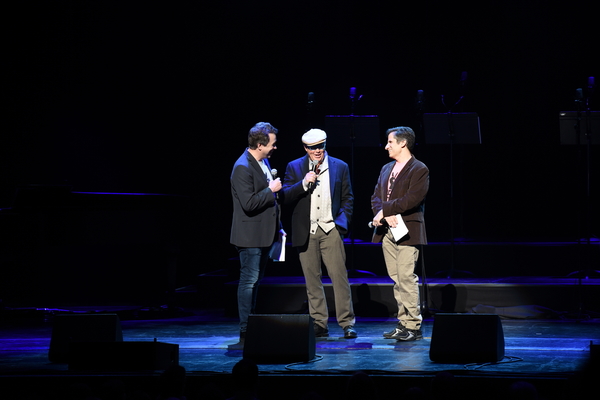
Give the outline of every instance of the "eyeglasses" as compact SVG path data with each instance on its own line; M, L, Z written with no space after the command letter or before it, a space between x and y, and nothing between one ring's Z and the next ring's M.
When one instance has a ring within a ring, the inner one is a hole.
M311 146L305 146L308 150L312 150L312 151L321 149L325 149L325 142Z

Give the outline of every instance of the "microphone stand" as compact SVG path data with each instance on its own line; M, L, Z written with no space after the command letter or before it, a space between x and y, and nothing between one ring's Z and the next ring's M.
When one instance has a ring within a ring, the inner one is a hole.
M355 189L354 185L355 167L354 156L356 135L355 134L355 125L354 116L356 101L355 92L355 88L350 88L350 103L351 107L350 120L350 148L351 158L350 162L351 168L350 174L351 186L354 193L355 193ZM355 268L354 263L354 258L355 242L353 228L353 222L351 218L349 229L349 235L351 243L350 248L350 268L349 275L354 276L358 275Z
M433 310L430 309L429 302L430 295L427 280L425 260L425 246L419 244L419 260L421 268L421 278L422 294L420 297L421 301L420 305L421 313L425 318L433 315ZM416 99L415 100L415 107L417 124L418 128L415 131L417 138L417 144L424 136L424 121L425 101L424 90L418 90Z
M350 101L351 105L350 122L350 166L350 175L351 185L354 193L357 193L354 186L355 178L355 143L356 139L355 126L355 119L354 121L356 103L362 98L362 94L356 97L356 88L352 87L350 90ZM358 277L362 275L369 275L374 276L377 274L367 271L360 271L356 270L354 263L355 239L353 229L353 221L351 218L349 225L350 251L350 268L347 274L351 277Z
M307 111L307 118L308 124L307 129L311 129L313 126L313 116L314 96L314 92L310 92L308 93L307 102L307 107L306 105Z
M460 276L473 276L472 272L466 271L455 270L455 254L456 250L455 241L455 237L454 198L454 148L455 130L453 118L453 109L464 99L464 94L462 94L452 107L447 107L445 103L444 95L442 95L441 99L443 106L447 108L449 135L449 142L450 146L449 150L450 154L450 246L451 250L450 265L450 269L447 271L441 271L435 274L437 275L444 274L448 279L450 278ZM464 86L466 74L463 72L463 79L461 79L461 86Z
M584 99L581 98L581 89L578 89L575 102L577 106L577 116L575 128L576 140L576 144L578 148L578 159L581 160L581 140L582 100L585 101L585 113L586 121L585 142L586 150L585 183L584 217L585 225L584 229L585 239L581 238L578 234L578 249L580 261L583 265L583 269L568 274L567 277L578 277L578 290L579 300L578 311L574 318L578 320L589 319L590 315L585 315L582 295L583 289L582 280L592 277L597 278L600 276L600 271L591 269L591 264L592 256L590 219L591 217L591 164L592 160L591 151L592 140L591 121L591 112L590 101L594 87L594 78L590 76L589 81L587 94ZM585 251L581 248L585 243Z

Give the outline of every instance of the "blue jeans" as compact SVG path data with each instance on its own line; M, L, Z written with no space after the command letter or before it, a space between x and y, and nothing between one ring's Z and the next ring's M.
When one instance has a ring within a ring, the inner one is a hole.
M238 288L238 307L240 322L240 331L245 333L247 326L249 314L254 313L256 302L259 283L263 279L269 255L269 247L263 248L237 248L241 265L240 272L240 278Z

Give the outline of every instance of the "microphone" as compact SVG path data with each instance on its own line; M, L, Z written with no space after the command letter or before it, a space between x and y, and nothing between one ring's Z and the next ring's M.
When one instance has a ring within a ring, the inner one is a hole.
M311 171L315 172L319 163L319 160L310 160L311 167Z
M588 96L591 96L595 88L595 79L592 75L591 77L588 77L588 87L587 85L588 92Z
M315 172L318 164L318 161L316 160L310 160L309 163L311 172ZM309 182L308 185L308 189L311 190L312 190L314 186L314 182Z
M314 102L314 92L309 92L308 95L308 105L312 105Z
M356 89L355 87L351 87L350 89L350 93L349 95L350 99L354 100L356 95Z
M272 180L276 180L278 171L277 170L277 169L272 168L274 169L271 169ZM275 194L275 198L276 198L278 202L279 198L279 192L276 192Z
M385 227L390 227L384 217L380 221L381 225ZM369 221L368 226L370 228L375 228L375 227L372 222L373 221Z

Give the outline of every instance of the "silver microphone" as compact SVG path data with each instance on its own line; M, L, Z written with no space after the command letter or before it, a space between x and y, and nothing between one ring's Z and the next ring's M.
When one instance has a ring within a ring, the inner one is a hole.
M316 168L318 164L318 160L309 160L310 171L312 172L316 172ZM311 190L312 190L314 186L314 182L309 182L308 185L308 189Z

